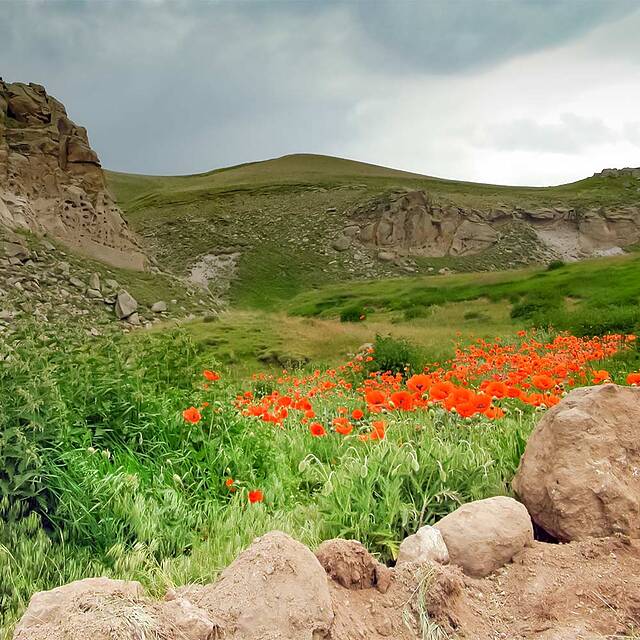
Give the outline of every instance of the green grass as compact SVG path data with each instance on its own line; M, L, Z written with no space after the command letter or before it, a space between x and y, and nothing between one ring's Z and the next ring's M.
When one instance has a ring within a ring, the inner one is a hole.
M422 310L444 305L466 305L473 301L486 300L511 307L512 318L539 325L549 324L583 335L621 331L633 331L640 319L638 304L640 299L640 257L636 253L625 256L580 262L548 270L536 269L486 274L464 274L442 277L418 277L379 281L330 285L302 294L290 301L287 308L293 314L326 318L339 317L344 310L352 307L371 308L379 313L399 311L419 315Z
M532 422L517 415L499 424L487 423L472 429L439 412L405 415L393 419L389 439L374 446L341 437L311 438L305 426L292 424L282 431L239 415L230 402L240 386L222 383L206 394L200 387L202 366L215 366L205 351L182 330L155 335L104 338L87 345L81 337L64 333L43 343L39 330L24 330L8 364L0 372L3 394L0 400L0 601L0 638L24 608L32 592L93 574L139 579L156 594L173 584L209 580L257 535L274 528L285 530L312 546L330 537L358 538L383 559L393 558L403 537L425 522L432 522L465 501L509 492L509 484ZM187 425L180 415L182 409L207 398L213 404L202 425ZM266 493L263 505L248 505L245 491L257 487ZM228 475L237 479L238 493L230 494L223 482ZM335 400L318 406L323 415L335 415Z
M144 176L107 172L108 182L126 213L127 220L166 270L185 275L198 257L212 253L237 252L241 254L237 276L229 292L235 306L275 309L293 295L323 284L372 278L387 278L401 273L401 268L375 259L357 260L350 251L338 252L331 250L332 241L341 231L355 206L398 190L424 189L439 201L472 208L566 206L580 211L587 207L637 205L637 181L628 178L594 177L571 184L545 188L511 187L439 179L332 157L300 154L195 175L174 177ZM497 245L479 255L441 258L421 258L417 260L419 269L450 267L459 270L495 270L535 260L537 241L516 224Z

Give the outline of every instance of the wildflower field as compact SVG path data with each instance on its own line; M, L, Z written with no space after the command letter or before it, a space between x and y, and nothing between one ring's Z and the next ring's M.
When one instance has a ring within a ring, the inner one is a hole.
M9 350L0 374L0 627L5 638L33 592L94 574L137 579L159 594L170 585L212 580L255 536L272 529L285 530L312 547L330 537L358 538L384 561L393 561L401 540L423 524L433 522L466 501L510 492L510 482L538 414L555 404L572 387L609 381L636 385L640 380L635 336L619 334L580 338L565 334L520 331L491 340L462 337L452 358L436 363L411 358L411 346L386 337L335 367L316 369L312 364L297 370L266 369L241 378L219 364L184 329L130 337L119 335L92 341L27 327Z

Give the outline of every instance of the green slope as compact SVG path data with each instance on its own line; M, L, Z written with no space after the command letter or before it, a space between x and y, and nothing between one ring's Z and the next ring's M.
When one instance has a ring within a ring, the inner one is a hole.
M240 253L237 275L229 294L236 303L246 306L272 307L307 288L331 282L397 276L401 273L397 266L362 260L348 252L341 253L331 250L331 241L343 227L350 208L393 190L424 189L439 199L462 206L482 209L500 205L525 207L565 206L578 208L638 203L637 180L621 177L593 177L574 183L546 188L501 186L440 179L339 158L300 154L221 169L201 174L174 177L137 175L107 172L108 180L133 229L140 234L163 267L180 274L187 273L198 257L208 254ZM421 269L448 266L463 270L483 270L514 266L495 253L486 256L420 261Z

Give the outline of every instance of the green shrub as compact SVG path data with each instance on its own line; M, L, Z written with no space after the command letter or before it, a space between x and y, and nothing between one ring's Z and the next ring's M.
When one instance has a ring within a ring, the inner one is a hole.
M429 313L429 306L419 305L421 306L412 306L404 310L404 320L409 321L413 319L422 318L428 317Z
M340 322L359 322L363 320L366 316L365 310L360 306L353 306L345 308L341 311L340 316Z
M565 266L565 262L559 259L555 259L548 263L547 267L547 271L553 271L561 268Z
M403 339L399 339L388 336L378 336L375 338L373 359L369 364L369 371L375 370L408 373L422 371L425 362L425 358L422 350Z

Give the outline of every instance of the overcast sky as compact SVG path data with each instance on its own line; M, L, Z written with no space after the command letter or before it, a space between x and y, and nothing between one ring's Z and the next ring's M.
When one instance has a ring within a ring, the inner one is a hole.
M605 167L640 166L640 0L354 0L350 2L246 0L212 1L61 1L0 0L0 75L7 81L37 82L65 103L70 117L86 127L105 168L158 175L188 173L298 152L325 153L445 177L508 184L556 184L581 178Z

